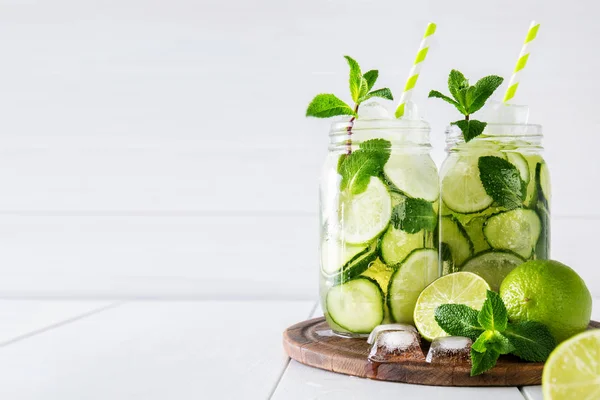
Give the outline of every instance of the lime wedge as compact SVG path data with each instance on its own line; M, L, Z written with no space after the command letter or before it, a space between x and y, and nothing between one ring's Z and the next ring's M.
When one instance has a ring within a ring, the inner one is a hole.
M551 354L546 362L543 372L542 383L543 396L545 400L588 399L600 399L600 328L581 333L560 344Z
M388 292L388 304L392 317L396 322L412 324L415 305L421 291L437 278L439 274L438 254L437 250L431 249L420 249L412 252L395 272L390 280Z
M361 244L368 243L380 234L388 225L391 216L392 208L391 198L386 186L379 178L372 177L365 192L355 195L345 192L340 193L340 205L339 214L341 218L343 237L344 241L351 244Z
M415 325L420 333L425 339L430 341L437 337L448 336L448 334L441 329L434 318L435 309L442 304L464 304L477 310L481 309L486 297L487 292L490 288L486 281L476 274L469 272L456 272L442 277L436 280L422 291L417 300L414 312L414 319Z

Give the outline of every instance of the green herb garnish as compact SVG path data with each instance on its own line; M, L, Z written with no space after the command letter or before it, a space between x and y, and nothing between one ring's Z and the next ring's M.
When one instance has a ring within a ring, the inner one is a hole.
M556 345L555 340L546 326L538 322L530 321L515 323L509 323L507 310L500 296L492 291L487 291L487 297L480 311L475 310L465 305L455 304L445 304L438 307L435 312L435 318L439 326L449 335L469 337L473 342L471 350L471 359L472 363L471 376L478 375L494 367L500 355L509 353L517 356L526 361L541 362L546 360Z
M478 159L478 165L481 181L487 194L491 197L500 205L510 210L521 207L527 193L527 184L522 180L519 170L511 163L503 158L492 156L483 156Z
M335 116L351 115L350 124L347 129L349 137L352 133L352 128L354 120L358 117L358 110L361 103L372 98L376 97L393 100L392 92L387 88L372 90L373 87L378 77L378 70L369 70L363 74L359 65L355 60L348 56L344 56L347 61L350 68L349 85L351 97L355 106L351 106L333 94L320 94L314 97L307 109L306 116L321 118L327 118ZM351 154L351 143L349 138L348 143L348 154Z
M466 143L481 134L486 127L487 123L471 119L470 116L483 107L485 103L494 92L503 82L503 78L493 75L482 78L474 85L469 85L469 82L462 73L456 70L451 70L448 81L448 87L452 97L445 95L438 91L433 90L429 92L429 97L439 98L455 106L460 113L464 115L465 119L450 123L459 127L462 132Z
M383 139L372 139L361 143L358 150L350 154L343 154L338 161L338 172L342 177L340 185L341 190L347 190L353 194L358 194L365 191L372 176L380 176L383 172L383 168L390 156L391 152L391 142Z
M437 224L437 216L431 203L423 199L407 197L392 209L391 222L395 229L400 229L411 234L419 232L422 230L433 231Z

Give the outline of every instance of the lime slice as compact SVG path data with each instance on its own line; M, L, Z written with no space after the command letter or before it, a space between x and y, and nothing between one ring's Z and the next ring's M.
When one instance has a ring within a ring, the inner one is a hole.
M343 191L340 195L340 212L342 226L343 238L345 242L353 244L361 244L369 242L379 235L388 225L392 211L391 198L386 186L379 178L372 177L365 192L355 195Z
M409 196L415 198L421 198L431 202L437 200L439 196L439 180L437 170L435 164L429 155L415 155L398 153L392 155L384 167L384 172L387 179L398 189Z
M396 271L390 280L388 291L388 304L392 318L397 322L412 324L415 305L421 291L437 278L439 275L438 254L437 250L429 249L420 249L412 252L400 266Z
M490 151L483 151L476 155L462 155L454 154L449 157L442 168L445 173L442 173L443 178L441 184L442 199L449 208L457 212L464 213L472 213L480 211L488 207L493 203L493 199L487 193L481 182L479 172L478 161L481 156L496 156L501 158L505 158L501 153Z
M488 251L475 256L466 262L461 271L471 272L475 273L485 279L494 291L498 291L501 283L507 274L526 261L515 253L500 251Z
M414 319L415 325L420 333L425 339L430 341L437 337L448 336L448 334L441 329L435 320L434 315L436 308L443 304L464 304L474 309L480 310L485 300L487 292L490 288L486 281L476 274L469 272L458 272L441 277L428 286L422 291L417 300L414 312Z
M600 328L584 332L573 337L559 345L551 354L546 363L543 371L542 384L543 396L545 400L592 399L600 399Z
M367 270L360 275L376 280L385 295L387 293L389 281L394 271L393 267L387 265L378 258L375 261L371 262Z

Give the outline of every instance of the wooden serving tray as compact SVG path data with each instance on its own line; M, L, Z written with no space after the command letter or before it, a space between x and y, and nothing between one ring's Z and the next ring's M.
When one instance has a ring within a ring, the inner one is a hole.
M288 328L283 335L283 344L286 352L293 359L304 364L329 371L366 378L415 384L443 386L519 386L540 384L544 364L524 362L513 356L502 356L493 369L481 375L470 377L470 364L432 364L425 361L409 361L390 363L374 363L368 360L370 346L365 339L343 338L332 333L323 317L301 322ZM424 340L422 345L425 356L430 345ZM600 328L600 322L592 321L589 328Z

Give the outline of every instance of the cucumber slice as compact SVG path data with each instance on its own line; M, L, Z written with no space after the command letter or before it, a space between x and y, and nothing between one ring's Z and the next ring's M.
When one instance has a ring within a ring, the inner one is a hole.
M379 178L371 177L368 185L366 191L357 195L353 195L346 192L340 193L340 205L339 214L341 218L343 240L347 243L354 244L362 244L370 242L382 233L388 225L392 211L392 205L391 198L386 186Z
M450 155L442 169L447 173L442 174L441 193L442 199L446 206L455 211L461 213L473 213L483 210L488 207L493 203L493 199L487 193L481 182L479 174L478 161L479 157L470 155L468 156ZM496 152L491 155L497 155Z
M551 193L551 184L549 172L547 166L545 162L538 164L539 171L538 176L540 189L545 199L550 203Z
M527 154L523 155L527 162L530 173L530 178L528 182L526 197L524 203L526 207L530 208L534 208L536 204L539 192L538 187L536 174L537 164L544 162L542 157L537 154Z
M452 256L453 270L449 272L455 272L473 253L473 245L464 229L457 220L452 217L442 217L440 229L441 242L447 246Z
M438 251L434 249L419 249L412 252L394 273L391 278L389 284L387 301L392 319L397 322L413 324L413 315L416 302L421 291L432 282L439 277Z
M529 167L527 160L519 153L515 152L507 152L506 154L508 161L516 167L519 171L522 180L527 184L531 179Z
M525 262L523 258L511 252L493 250L476 255L467 261L461 271L472 272L480 276L486 280L490 286L492 290L498 292L501 283L508 273L521 264Z
M369 268L369 265L378 257L377 241L375 241L368 246L355 246L333 241L331 241L323 245L321 252L322 271L325 276L336 284L350 280L356 277Z
M424 235L424 231L411 234L399 229L396 229L391 225L381 239L381 255L383 260L387 265L394 266L402 262L413 250L424 247L425 238Z
M473 250L475 254L479 253L486 250L490 249L490 246L485 239L483 232L483 227L488 217L478 217L476 218L470 219L468 223L464 223L462 224L467 234L473 245Z
M398 153L392 155L384 167L385 178L396 188L407 195L414 198L422 198L430 202L435 201L439 196L439 180L437 170L435 164L429 155L419 155Z
M535 211L526 209L516 209L510 211L504 212L491 217L486 222L483 229L485 238L493 248L507 250L511 251L526 259L530 258L532 254L541 232L541 224L540 219Z
M381 289L375 281L368 278L363 277L355 279L343 284L332 287L328 292L326 298L326 307L329 317L338 325L342 328L350 332L360 334L367 334L384 320L384 310L383 293Z

